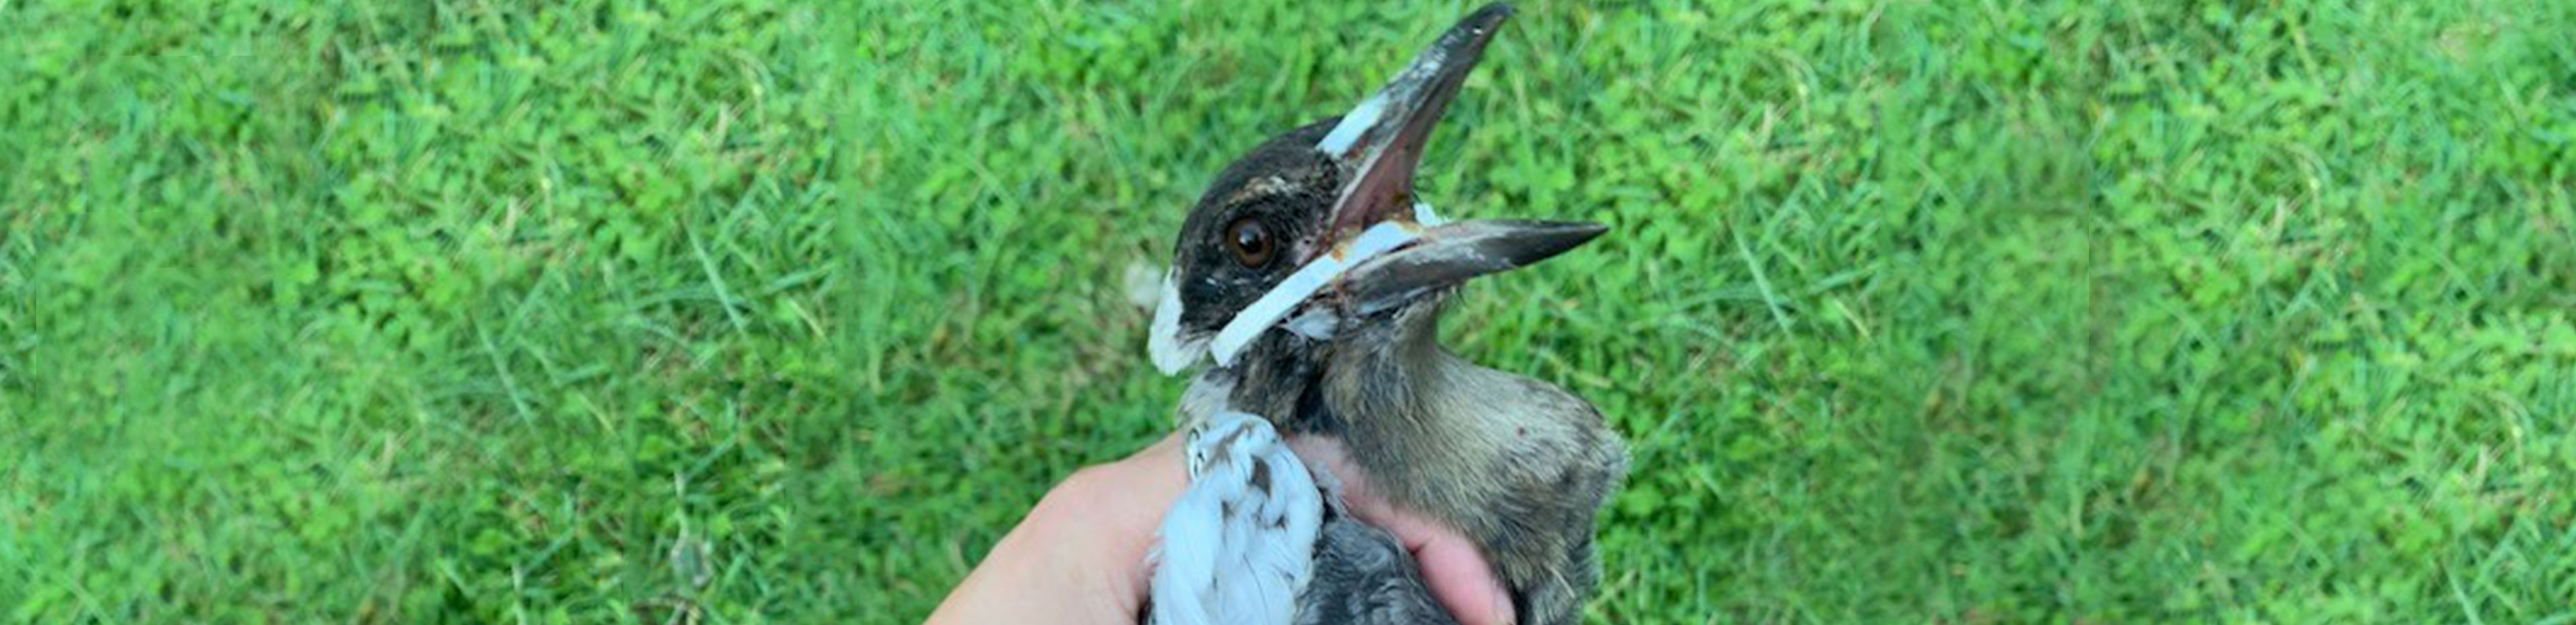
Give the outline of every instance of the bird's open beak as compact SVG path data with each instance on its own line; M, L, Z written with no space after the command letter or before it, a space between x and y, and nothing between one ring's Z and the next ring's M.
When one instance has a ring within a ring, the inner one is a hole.
M1451 28L1384 87L1345 116L1316 147L1341 162L1350 175L1331 213L1328 235L1335 242L1350 240L1363 230L1387 221L1416 221L1407 227L1420 238L1356 267L1340 281L1347 303L1366 313L1384 309L1430 291L1479 276L1536 263L1591 240L1606 229L1598 224L1507 220L1469 221L1451 224L1425 223L1428 209L1418 209L1413 186L1427 139L1499 27L1513 13L1510 5L1497 3L1481 8Z
M1347 114L1316 146L1342 166L1346 181L1330 214L1327 241L1342 241L1379 222L1410 217L1414 200L1414 180L1428 137L1502 23L1513 13L1508 3L1486 5L1453 26L1386 85ZM1318 256L1332 246L1319 246Z

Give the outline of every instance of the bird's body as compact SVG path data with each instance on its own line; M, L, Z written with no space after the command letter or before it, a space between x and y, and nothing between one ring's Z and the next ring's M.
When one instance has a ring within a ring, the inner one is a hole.
M1430 129L1510 9L1494 4L1456 25L1384 89L1344 117L1308 124L1267 141L1221 172L1185 221L1156 318L1152 346L1157 366L1174 372L1214 355L1217 364L1198 373L1180 411L1194 432L1208 423L1240 423L1238 412L1259 415L1289 434L1336 437L1388 502L1458 528L1491 560L1523 623L1572 624L1599 576L1593 543L1594 516L1627 470L1625 446L1591 405L1555 385L1474 365L1438 344L1439 316L1458 285L1471 278L1526 266L1586 242L1604 230L1591 224L1496 220L1441 223L1414 197L1412 179ZM1324 502L1311 535L1288 526L1231 533L1282 544L1280 558L1310 558L1289 619L1242 622L1351 623L1445 622L1403 549L1383 531L1360 524L1335 503L1331 475L1317 475L1315 490ZM1280 493L1274 480L1251 497L1248 474L1228 479L1212 472L1191 487L1234 503L1218 512L1266 504ZM1212 587L1195 575L1226 575L1223 570L1176 569L1178 578L1155 580L1156 616L1189 598L1166 603L1164 593ZM1166 544L1219 530L1186 528L1211 518L1237 524L1250 517L1175 508L1190 517L1167 522Z
M1337 418L1354 459L1395 505L1420 511L1465 533L1493 562L1520 612L1534 623L1573 623L1599 574L1593 543L1596 512L1627 470L1626 446L1589 403L1546 382L1476 366L1436 344L1436 308L1394 324L1359 329L1360 333L1391 332L1400 336L1381 339L1359 336L1357 344L1394 344L1396 350L1341 349L1324 376L1326 408L1347 417Z
M1592 533L1596 512L1627 472L1626 445L1589 403L1547 382L1486 368L1462 359L1437 343L1438 306L1403 311L1382 323L1350 325L1330 341L1314 342L1291 336L1255 349L1308 351L1285 358L1247 357L1244 371L1208 370L1201 379L1244 378L1232 384L1229 405L1267 416L1289 433L1330 436L1344 441L1352 460L1369 475L1377 491L1397 506L1419 512L1460 530L1487 555L1514 596L1515 608L1531 623L1571 623L1598 576Z

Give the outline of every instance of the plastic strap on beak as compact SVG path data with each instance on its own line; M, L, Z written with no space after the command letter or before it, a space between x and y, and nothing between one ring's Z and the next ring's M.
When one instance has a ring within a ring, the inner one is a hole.
M1323 255L1300 268L1236 315L1216 336L1211 346L1218 366L1232 366L1239 352L1263 332L1277 324L1302 304L1358 264L1420 238L1419 226L1399 221L1380 222L1365 230L1347 248Z

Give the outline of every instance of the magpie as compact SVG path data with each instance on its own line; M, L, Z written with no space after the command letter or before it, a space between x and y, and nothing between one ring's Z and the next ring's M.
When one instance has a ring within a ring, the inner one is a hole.
M1304 465L1279 442L1288 435L1338 438L1386 500L1459 529L1488 557L1523 623L1574 624L1600 573L1593 539L1597 513L1628 471L1626 445L1590 403L1548 382L1478 366L1438 343L1441 314L1465 281L1543 261L1597 238L1607 227L1594 223L1495 219L1446 221L1415 193L1415 176L1429 135L1512 9L1495 3L1477 10L1447 31L1385 86L1344 115L1311 123L1267 140L1223 169L1184 219L1156 309L1148 351L1166 374L1197 368L1178 413L1190 433L1192 489L1167 516L1157 553L1151 621L1160 622L1355 623L1454 622L1431 601L1412 563L1390 535L1348 517L1333 477Z

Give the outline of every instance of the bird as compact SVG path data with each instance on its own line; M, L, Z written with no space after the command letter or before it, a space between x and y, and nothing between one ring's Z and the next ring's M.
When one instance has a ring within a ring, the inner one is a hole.
M1213 511L1176 505L1166 518L1154 592L1156 622L1190 622L1165 616L1167 592L1235 600L1210 590L1231 582L1245 603L1288 606L1251 617L1207 616L1208 622L1405 622L1360 609L1319 621L1325 595L1360 604L1432 608L1407 557L1353 575L1347 555L1394 544L1383 532L1337 514L1335 476L1310 469L1313 488L1277 479L1297 458L1266 441L1294 435L1340 439L1352 460L1388 502L1458 529L1486 555L1523 623L1574 624L1601 575L1594 542L1598 512L1629 470L1626 443L1589 402L1551 383L1476 365L1438 343L1441 314L1468 280L1535 264L1582 245L1608 231L1596 223L1507 219L1444 220L1416 192L1414 180L1429 136L1513 8L1499 3L1478 9L1450 28L1383 87L1346 113L1300 126L1269 139L1224 167L1192 207L1174 241L1172 265L1163 278L1147 345L1154 364L1169 375L1195 370L1178 411L1198 458L1200 434L1221 423L1231 437L1207 437L1209 457L1260 458L1273 469L1194 473L1190 489L1224 502ZM1204 558L1233 553L1210 574L1255 570L1259 580L1171 580L1158 577L1177 557ZM1281 509L1324 518L1312 527L1254 516L1273 496L1312 500L1315 505ZM1245 444L1254 454L1214 447L1220 440ZM1249 528L1242 532L1207 534L1216 527ZM1267 569L1254 563L1306 560Z

